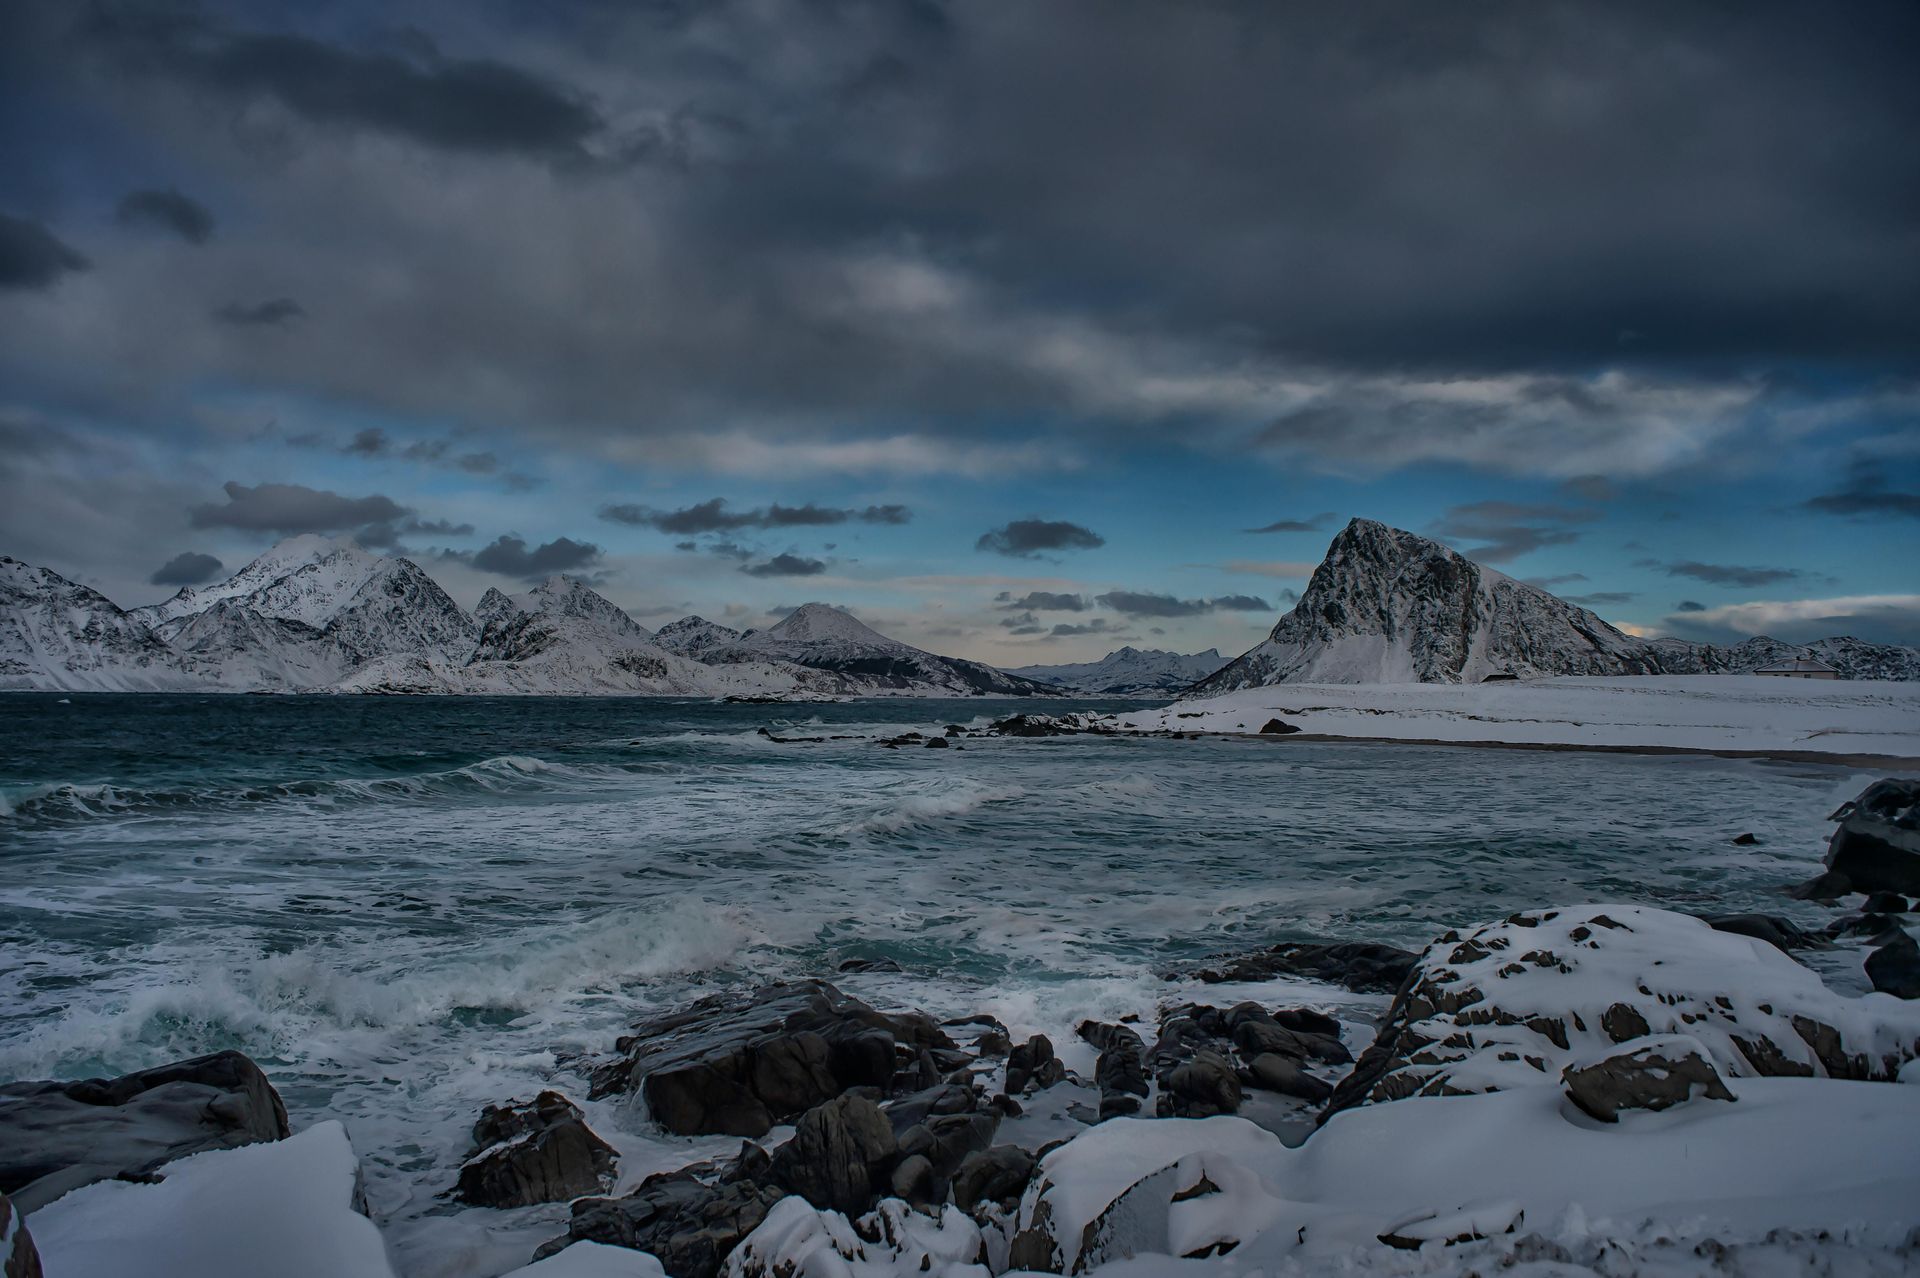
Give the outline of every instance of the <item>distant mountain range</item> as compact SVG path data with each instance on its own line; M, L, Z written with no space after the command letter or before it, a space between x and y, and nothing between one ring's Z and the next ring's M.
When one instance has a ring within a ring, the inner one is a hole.
M797 609L769 629L742 633L690 616L654 634L579 580L556 576L520 596L490 589L470 616L412 561L373 555L354 543L304 535L282 542L219 585L182 590L163 603L124 611L94 590L16 560L0 556L0 688L111 691L325 691L358 693L601 694L759 697L1061 695L1061 689L962 659L940 656L885 637L841 611L816 602Z
M1920 679L1920 650L1841 637L1796 646L1761 637L1730 646L1700 645L1677 639L1646 640L1627 635L1587 610L1472 561L1434 540L1357 518L1338 534L1293 609L1280 618L1267 639L1190 690L1197 696L1282 683L1478 682L1493 676L1618 675L1737 673L1810 650L1848 678Z
M1065 688L1084 695L1145 695L1177 693L1221 669L1227 662L1214 648L1190 656L1163 650L1140 650L1128 645L1095 662L1015 667L1009 673Z

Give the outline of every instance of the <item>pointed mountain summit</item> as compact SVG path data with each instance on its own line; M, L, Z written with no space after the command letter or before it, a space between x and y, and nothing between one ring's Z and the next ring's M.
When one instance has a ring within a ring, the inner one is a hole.
M1438 542L1370 520L1355 519L1336 536L1295 607L1278 621L1268 639L1195 688L1201 695L1276 683L1479 682L1491 675L1634 675L1663 673L1666 668L1653 645L1622 633L1588 610L1475 563Z
M817 602L801 605L768 630L748 632L732 645L710 649L703 659L712 662L751 660L785 662L840 675L858 695L983 695L1006 696L1059 695L1059 689L975 662L940 656L887 637L842 610Z
M697 615L691 615L662 627L655 635L656 642L671 651L703 661L707 652L737 643L742 637L739 631L710 621Z
M206 686L141 618L124 611L100 593L48 570L0 555L0 689L54 689L88 691L167 691Z

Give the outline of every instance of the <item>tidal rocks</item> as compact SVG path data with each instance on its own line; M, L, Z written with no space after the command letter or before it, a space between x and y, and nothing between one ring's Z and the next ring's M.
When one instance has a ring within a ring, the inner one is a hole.
M1784 952L1800 949L1830 949L1830 943L1825 937L1804 930L1783 916L1752 913L1723 915L1699 916L1711 927L1718 931L1745 936L1765 942Z
M4 1193L0 1193L0 1278L42 1278L42 1268L32 1237L25 1224Z
M1920 1012L1910 1015L1834 994L1813 974L1768 944L1716 931L1691 916L1634 906L1582 906L1518 914L1464 933L1448 932L1427 949L1406 988L1395 998L1374 1042L1338 1086L1327 1115L1355 1105L1415 1095L1458 1095L1535 1085L1610 1047L1654 1035L1685 1034L1698 1042L1704 1059L1723 1075L1794 1075L1887 1080L1920 1051Z
M982 1202L996 1203L1009 1210L1020 1196L1032 1174L1037 1159L1031 1152L1014 1145L996 1145L986 1149L968 1154L952 1177L951 1190L954 1203L963 1211L971 1212Z
M1065 1079L1065 1066L1056 1056L1051 1042L1045 1035L1033 1035L1023 1044L1011 1048L1008 1058L1004 1091L1011 1096L1017 1096L1031 1089L1044 1089L1055 1085Z
M1300 1099L1316 1105L1325 1103L1333 1093L1333 1085L1307 1072L1298 1061L1275 1053L1262 1053L1249 1061L1248 1068L1256 1087Z
M1338 985L1356 992L1391 993L1397 991L1418 957L1410 952L1371 942L1312 943L1284 942L1252 954L1224 957L1191 974L1205 983L1231 983L1269 980L1279 976L1296 976Z
M1161 1117L1200 1118L1236 1113L1244 1097L1234 1063L1220 1053L1204 1049L1197 1052L1187 1061L1168 1070L1162 1078L1156 1110Z
M531 1102L486 1108L473 1129L474 1150L460 1169L453 1196L472 1205L505 1208L568 1200L605 1190L614 1176L616 1151L589 1128L580 1109L556 1091L543 1091Z
M1911 895L1920 894L1920 779L1885 779L1868 786L1860 795L1837 810L1831 818L1841 822L1831 838L1825 862L1829 870L1846 876L1854 891L1888 891Z
M543 1259L580 1240L649 1252L658 1258L672 1278L714 1278L727 1257L786 1195L783 1190L744 1179L707 1184L685 1171L650 1176L632 1193L620 1198L587 1198L574 1200L568 1234L541 1246L534 1258Z
M226 1051L108 1079L69 1082L25 1082L0 1085L0 1191L11 1196L16 1210L27 1214L74 1188L105 1179L141 1179L172 1160L203 1151L282 1139L290 1134L284 1105L260 1068L241 1052Z
M1828 870L1802 883L1787 889L1787 894L1794 899L1809 900L1824 904L1831 905L1855 890L1849 877L1844 873Z
M1643 1038L1587 1064L1570 1065L1561 1072L1566 1096L1585 1113L1602 1122L1617 1123L1620 1111L1633 1109L1659 1111L1694 1099L1697 1087L1701 1098L1732 1102L1736 1100L1698 1042L1685 1034Z
M1286 735L1298 733L1302 731L1298 726L1290 724L1278 718L1271 718L1260 730L1260 734L1267 735Z
M925 1062L929 1049L952 1050L954 1045L931 1019L917 1013L887 1015L819 980L769 986L744 997L717 995L682 1010L643 1021L616 1043L620 1058L593 1071L592 1098L639 1089L653 1118L675 1135L722 1134L755 1137L856 1085L892 1091L900 1067Z
M885 1115L871 1100L845 1095L809 1110L797 1122L794 1137L775 1150L771 1171L773 1180L820 1208L854 1214L867 1211L886 1188L898 1148L893 1126Z
M1095 1081L1101 1093L1099 1116L1101 1120L1136 1113L1151 1090L1145 1071L1145 1044L1138 1034L1125 1025L1084 1022L1077 1029L1077 1034L1099 1050L1095 1071Z
M1904 999L1920 999L1920 944L1903 931L1898 937L1874 950L1865 961L1865 969L1874 989Z

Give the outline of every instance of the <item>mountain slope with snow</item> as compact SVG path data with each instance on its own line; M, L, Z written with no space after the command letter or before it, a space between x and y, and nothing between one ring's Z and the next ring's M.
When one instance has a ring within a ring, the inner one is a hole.
M1007 696L1060 695L1056 688L975 662L936 655L884 636L845 612L818 602L802 605L766 631L749 631L732 644L709 649L705 657L709 662L768 661L787 662L840 676L859 695Z
M1012 667L1010 673L1087 695L1126 695L1179 692L1220 670L1227 663L1214 648L1190 656L1163 650L1141 650L1126 645L1096 662Z
M122 692L192 690L206 684L143 619L125 612L100 593L49 571L0 555L0 688Z
M739 641L742 632L709 621L696 614L668 624L657 632L655 638L660 645L682 655L704 660L708 653L731 646Z

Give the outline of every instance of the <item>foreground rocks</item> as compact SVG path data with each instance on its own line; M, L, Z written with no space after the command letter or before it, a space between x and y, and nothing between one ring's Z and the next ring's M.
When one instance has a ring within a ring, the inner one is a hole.
M72 1189L101 1180L149 1178L162 1164L199 1152L285 1138L290 1134L285 1107L262 1071L246 1055L229 1050L109 1079L91 1079L74 1082L21 1082L0 1086L0 1192L10 1196L16 1210L27 1214Z
M1369 942L1314 943L1285 941L1260 952L1217 959L1190 974L1205 983L1234 983L1267 981L1284 975L1337 985L1361 993L1396 993L1419 956L1395 947Z
M5 1194L0 1192L0 1278L42 1278L42 1268L31 1234Z
M1851 891L1870 893L1884 891L1912 896L1920 893L1920 780L1886 778L1867 787L1860 795L1837 810L1831 818L1840 823L1830 840L1825 862L1829 873L1843 878Z
M1641 1039L1586 1065L1569 1065L1561 1075L1568 1098L1591 1117L1613 1124L1623 1110L1660 1111L1699 1097L1730 1102L1736 1100L1698 1042L1682 1034Z
M531 1102L501 1107L488 1106L473 1129L474 1150L459 1171L454 1197L471 1205L506 1208L567 1200L606 1189L615 1174L615 1149L590 1130L580 1109L557 1092L543 1091Z
M593 1071L590 1098L639 1091L655 1121L676 1135L718 1134L755 1137L856 1086L895 1090L896 1075L912 1070L937 1075L940 1063L932 1053L952 1053L954 1044L933 1020L919 1013L887 1015L819 980L770 986L745 997L716 995L682 1010L640 1022L616 1044L619 1058Z

